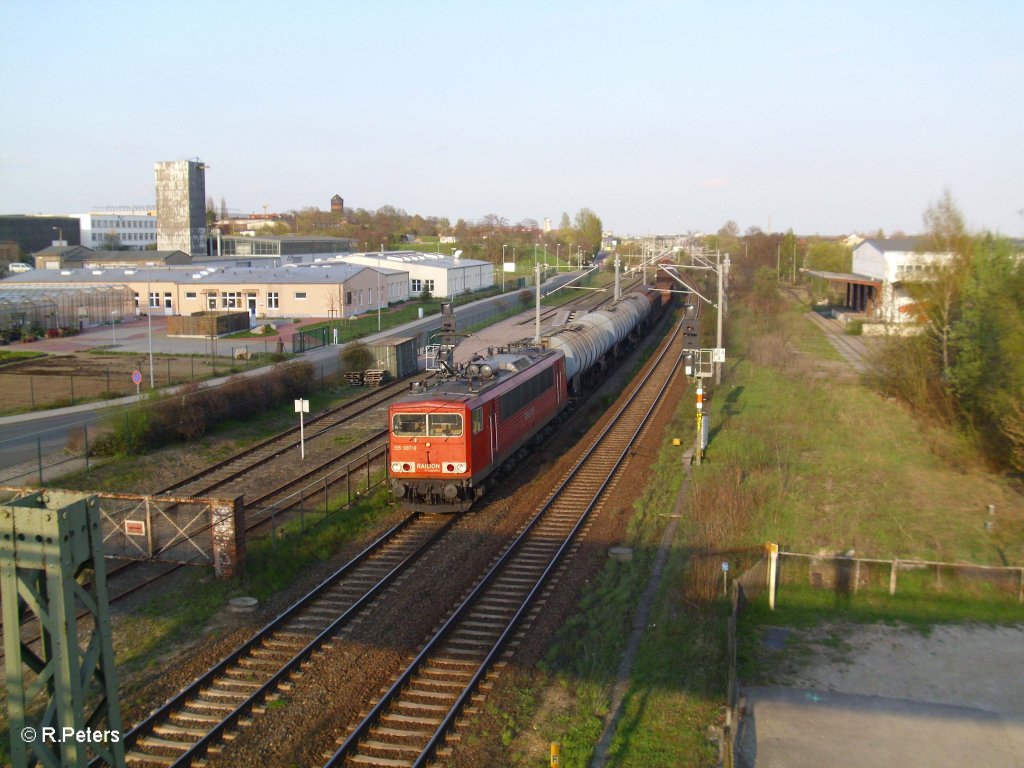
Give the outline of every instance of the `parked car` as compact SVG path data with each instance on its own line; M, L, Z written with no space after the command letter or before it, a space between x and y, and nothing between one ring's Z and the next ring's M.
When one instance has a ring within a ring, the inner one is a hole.
M26 263L20 262L9 263L7 267L8 271L12 273L21 273L31 271L33 270L33 267Z

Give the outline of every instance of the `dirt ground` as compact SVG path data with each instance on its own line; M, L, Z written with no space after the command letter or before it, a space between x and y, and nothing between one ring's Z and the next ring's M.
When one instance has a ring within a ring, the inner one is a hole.
M975 709L999 715L1013 750L1024 760L1024 632L1024 625L1000 626L961 624L937 625L927 634L907 626L830 624L810 630L793 630L780 651L765 651L758 665L770 664L772 681L778 686Z
M0 406L0 414L18 413L37 408L50 408L68 405L88 399L111 398L135 394L136 387L131 378L133 370L142 372L141 390L144 394L149 388L149 360L147 354L108 354L83 352L63 355L50 355L0 366L0 389L4 394ZM192 379L207 379L214 371L209 357L156 355L154 359L153 373L154 383L157 387L183 383ZM216 361L217 374L222 375L230 371L231 360L221 358ZM242 370L246 361L238 361L237 368Z

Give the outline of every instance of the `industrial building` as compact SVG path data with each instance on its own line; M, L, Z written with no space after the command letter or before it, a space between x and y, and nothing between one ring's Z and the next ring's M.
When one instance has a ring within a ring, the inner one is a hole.
M32 253L55 244L80 245L80 223L77 218L66 216L1 215L0 220L0 242L14 243L23 254Z
M194 262L222 266L249 267L308 263L351 252L356 245L356 241L349 238L296 235L219 235L212 241L212 252L211 256L195 257Z
M415 297L428 290L433 296L453 298L462 294L490 287L495 284L493 263L487 261L459 258L457 254L451 257L442 255L408 251L386 251L378 253L360 253L344 256L339 259L347 263L375 266L379 264L408 272L410 281L409 294Z
M74 269L127 267L153 265L188 265L192 263L192 257L181 251L127 251L117 250L113 251L95 250L82 246L52 246L33 254L34 265L36 269Z
M349 318L387 307L389 303L409 300L409 275L403 270L392 268L376 268L353 264L332 263L328 264L272 268L233 268L144 266L67 270L39 269L0 280L0 290L12 295L20 291L56 290L69 286L125 286L132 292L137 310L144 313L148 308L165 315L185 315L214 310L247 310L253 321L263 318Z
M157 247L157 215L154 207L117 206L82 214L73 214L80 222L80 230L81 244L94 250L109 250L124 249L136 251Z
M165 251L180 250L194 257L207 255L207 232L205 202L205 165L197 159L190 160L157 162L155 166L157 225L157 249Z

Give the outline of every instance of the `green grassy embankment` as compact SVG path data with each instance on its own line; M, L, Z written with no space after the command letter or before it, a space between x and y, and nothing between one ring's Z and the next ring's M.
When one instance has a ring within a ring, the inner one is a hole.
M790 551L833 554L853 551L860 557L927 559L997 565L1024 565L1024 500L1015 484L989 472L964 438L947 428L919 423L896 402L885 400L856 381L819 330L802 315L807 308L791 307L760 317L737 308L730 319L729 362L708 407L711 429L707 463L693 469L686 507L631 676L629 693L608 762L612 766L712 766L719 750L706 736L708 725L721 724L726 691L725 602L712 597L721 583L720 560L732 559L733 574L751 559L720 555L705 563L692 555L695 550L756 546L774 540ZM693 403L683 401L666 438L650 489L636 505L628 541L636 553L632 564L609 563L584 596L577 615L568 619L541 672L517 681L520 698L514 732L506 735L511 765L536 764L550 740L562 742L562 766L588 765L608 706L608 693L627 638L633 608L648 576L658 540L680 484L679 451L669 441L683 434L692 442ZM934 575L901 576L901 591L892 599L885 590L838 601L832 592L786 586L774 615L756 602L743 621L745 638L761 623L811 624L838 617L858 621L904 621L923 628L937 621L1020 622L1024 613L1014 599L950 579L936 595ZM996 527L986 529L989 503L998 509Z

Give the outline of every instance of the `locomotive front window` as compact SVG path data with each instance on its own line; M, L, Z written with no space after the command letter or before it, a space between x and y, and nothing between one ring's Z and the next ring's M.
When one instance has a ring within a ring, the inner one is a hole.
M441 413L439 414L430 414L429 419L429 436L436 437L454 437L461 436L463 432L463 420L461 414L455 414Z
M394 435L404 437L410 437L425 436L427 433L427 418L425 414L406 414L400 413L393 416L393 422L392 431Z

